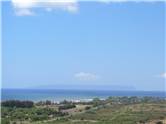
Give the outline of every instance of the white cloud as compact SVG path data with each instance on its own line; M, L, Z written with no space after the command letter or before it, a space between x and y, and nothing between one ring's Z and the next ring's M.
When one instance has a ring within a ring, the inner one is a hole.
M166 78L166 72L161 74L157 77Z
M13 5L15 9L16 15L24 16L25 14L25 16L30 15L34 15L34 12L32 12L32 9L37 8L43 8L48 12L52 12L50 11L54 10L58 9L66 11L73 13L77 12L79 7L78 8L78 3L81 2L86 2L91 1L103 3L121 2L162 2L166 1L166 0L11 0Z
M93 81L98 79L99 78L96 74L84 72L81 72L77 73L73 76L77 79L83 81Z
M34 15L34 11L33 13L32 9L39 8L45 9L45 10L49 12L53 10L58 9L74 13L78 11L78 5L76 0L12 0L12 4L15 10L16 14L17 15L21 16Z
M162 2L166 1L166 0L94 0L95 1L107 3L114 2ZM93 0L92 0L92 1L93 1Z

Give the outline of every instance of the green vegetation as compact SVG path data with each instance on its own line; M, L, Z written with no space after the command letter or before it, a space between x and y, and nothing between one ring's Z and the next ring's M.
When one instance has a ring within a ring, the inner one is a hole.
M66 113L64 113L56 110L56 109L48 107L42 106L44 107L40 106L35 106L31 107L27 106L26 108L21 106L21 107L17 105L13 106L13 104L11 106L10 104L6 106L6 103L12 103L14 102L12 101L6 101L5 103L4 101L1 108L1 112L2 124L9 124L9 122L12 122L17 124L17 122L22 122L20 123L26 122L30 122L28 123L36 121L48 120L52 118L58 117L62 117L66 115L68 114ZM25 103L22 101L18 102L21 103Z
M5 101L1 103L2 106L7 107L12 107L25 108L29 108L33 107L34 103L31 101L26 101L12 100L8 100L10 101Z
M77 106L74 104L65 104L60 106L59 107L59 111L69 109L75 108Z
M67 101L64 101L58 104L54 103L52 103L49 101L35 103L32 107L23 107L13 106L6 106L5 102L3 102L2 107L2 124L146 124L165 124L166 120L166 100L162 98L150 97L109 97L109 98L105 100L101 100L97 98L90 102L80 102L76 103Z

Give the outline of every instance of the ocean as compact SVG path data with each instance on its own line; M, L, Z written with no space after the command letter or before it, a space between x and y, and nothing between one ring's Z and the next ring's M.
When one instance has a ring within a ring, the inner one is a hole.
M97 97L101 99L104 99L109 97L110 96L140 96L138 97L146 96L163 97L165 97L166 92L152 91L112 91L106 90L108 91L100 90L69 90L51 89L2 89L1 92L1 99L2 101L7 100L28 100L34 101L47 100L55 101L70 100L80 100L84 101L90 100Z

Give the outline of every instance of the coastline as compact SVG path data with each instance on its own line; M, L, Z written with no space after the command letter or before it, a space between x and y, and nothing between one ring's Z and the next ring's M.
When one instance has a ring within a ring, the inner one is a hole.
M2 89L1 91L1 95L2 101L14 99L17 100L30 100L35 102L49 100L55 102L60 102L64 100L76 102L88 102L93 100L94 98L105 99L111 96L119 97L123 96L132 97L130 96L145 97L145 96L152 97L159 97L166 98L166 92L158 91L109 91L95 90L91 91L87 90L80 90L82 91L76 90L72 90L54 89Z

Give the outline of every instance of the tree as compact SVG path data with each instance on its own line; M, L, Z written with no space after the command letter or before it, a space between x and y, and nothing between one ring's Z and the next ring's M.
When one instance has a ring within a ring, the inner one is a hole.
M33 107L34 103L31 101L25 101L13 100L9 100L7 101L3 101L1 104L2 106L7 107L11 107L14 108L12 107L25 108L29 108Z

